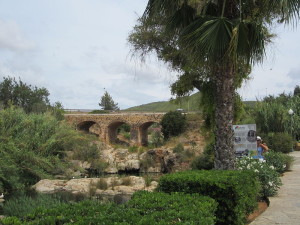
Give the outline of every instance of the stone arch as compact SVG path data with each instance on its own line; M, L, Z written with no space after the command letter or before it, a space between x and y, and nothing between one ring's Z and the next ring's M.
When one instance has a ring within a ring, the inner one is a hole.
M131 125L125 121L114 121L110 123L107 128L107 139L108 143L115 143L118 139L118 129L121 125L126 124L127 124Z
M144 146L148 145L148 128L153 124L158 122L153 121L149 121L147 122L146 122L140 125L138 129L138 141L140 145Z
M84 121L79 123L78 123L76 127L78 131L79 130L80 130L85 132L94 134L98 136L99 136L100 132L100 126L94 121Z

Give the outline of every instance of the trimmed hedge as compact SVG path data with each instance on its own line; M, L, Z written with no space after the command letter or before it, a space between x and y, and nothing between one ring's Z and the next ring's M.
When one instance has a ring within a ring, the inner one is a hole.
M257 196L259 195L260 185L256 177L252 171L232 171L210 170L203 170L199 171L186 171L165 175L160 178L157 190L168 193L175 192L196 193L213 198L218 202L217 217L217 224L245 224L246 220L246 216L250 214L257 206Z
M15 217L5 217L0 223L6 225L21 225L25 224L32 225L45 225L54 224L58 225L67 224L78 224L82 225L89 224L101 224L105 225L109 224L138 225L161 224L161 225L174 224L201 224L206 225L215 224L216 219L215 214L217 207L216 201L208 197L200 196L197 194L192 194L174 193L170 194L164 193L150 193L145 191L141 191L134 194L132 199L124 205L118 205L111 203L104 204L94 201L84 201L79 203L59 204L55 207L50 209L44 208L39 208L33 213L29 214L22 219Z
M133 208L137 210L141 216L138 224L175 224L179 223L190 224L197 224L208 225L215 224L216 220L215 212L217 208L217 204L215 200L209 197L201 196L198 194L172 193L171 194L160 192L155 192L153 193L145 191L139 191L134 194L131 200L126 204L129 208Z

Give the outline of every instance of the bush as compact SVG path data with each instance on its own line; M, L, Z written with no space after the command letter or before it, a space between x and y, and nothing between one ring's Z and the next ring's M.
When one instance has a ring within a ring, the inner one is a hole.
M88 113L91 114L107 114L111 112L108 110L94 110Z
M271 166L265 162L259 160L246 157L243 157L238 160L237 164L237 168L240 170L249 170L253 171L256 177L257 177L261 184L262 190L261 188L260 195L262 197L270 197L276 195L280 185L281 185L281 181L279 177L279 173L277 172L276 171L274 166Z
M155 129L157 130L153 130L153 132L151 134L149 142L151 143L149 144L155 148L159 147L163 145L163 135L160 130L161 129Z
M140 215L144 215L140 219L139 224L175 224L179 223L188 224L208 224L206 225L214 224L216 220L215 213L217 207L217 203L211 198L195 194L173 193L169 194L156 192L152 193L144 191L141 191L134 193L130 201L126 203L127 207L136 209Z
M26 114L23 110L12 107L0 111L0 184L0 193L18 190L35 183L39 180L45 178L49 178L53 175L62 174L66 171L67 165L63 160L66 151L70 151L78 149L89 151L95 147L90 142L96 139L90 135L85 135L75 129L64 122L47 113L43 114Z
M186 124L186 117L181 112L175 111L170 111L164 115L160 123L162 127L162 132L164 136L165 139L167 139L172 136L176 136L180 134L184 131Z
M182 153L184 151L184 147L182 143L177 144L173 149L173 152L176 153Z
M118 205L111 203L103 204L93 201L84 201L79 203L59 204L53 208L41 207L26 216L21 220L15 217L6 217L0 223L5 225L12 224L37 224L41 225L56 224L121 224L125 225L130 224L139 224L143 225L154 224L175 224L179 223L192 224L214 224L215 220L215 216L214 213L217 205L215 201L207 197L203 197L196 195L173 194L138 192L133 197L126 205ZM187 200L190 204L186 204Z
M219 204L216 212L217 218L217 224L245 224L246 216L252 212L257 205L257 198L260 187L259 183L254 175L252 171L232 171L210 170L203 170L201 171L187 171L165 175L160 178L157 190L169 193L174 192L182 192L190 194L195 193L210 197L216 200Z
M294 146L294 142L292 138L289 134L285 133L269 133L267 137L268 142L267 143L269 148L277 152L287 153L291 152Z
M193 170L202 170L202 169L206 170L210 170L214 168L214 142L211 142L205 146L205 148L203 152L200 156L198 156L192 161L191 166Z
M62 203L61 199L58 195L54 195L38 194L34 197L30 197L24 193L22 193L6 201L4 205L3 210L4 215L9 216L15 216L21 218L22 218L26 215L32 213L35 209L39 207L50 208L54 207L58 204Z
M291 168L291 166L295 159L291 156L280 152L269 151L266 155L265 153L265 158L268 165L273 166L278 173L283 173Z

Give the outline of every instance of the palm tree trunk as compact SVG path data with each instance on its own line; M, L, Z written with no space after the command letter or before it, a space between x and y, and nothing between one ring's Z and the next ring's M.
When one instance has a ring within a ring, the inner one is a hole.
M215 169L224 170L228 170L235 169L235 155L233 147L233 131L232 127L234 108L234 95L235 91L234 86L234 74L233 69L229 66L221 67L217 71L214 78L215 80L217 94L216 95L216 106L215 117L216 125L215 136L216 140L215 151Z

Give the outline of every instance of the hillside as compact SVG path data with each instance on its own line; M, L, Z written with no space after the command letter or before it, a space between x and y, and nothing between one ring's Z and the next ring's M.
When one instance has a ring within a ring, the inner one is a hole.
M199 107L200 97L200 92L199 92L190 96L181 98L180 100L174 100L166 101L154 102L133 107L123 110L124 111L142 111L161 112L166 112L175 110L179 108L183 109L186 111L197 111L201 110L200 105ZM246 107L250 107L251 108L255 106L256 102L257 101L243 101Z
M159 102L155 102L133 107L124 110L127 111L143 111L162 112L166 112L178 109L179 108L183 109L187 111L199 111L200 109L199 104L200 98L200 94L199 92L190 96L181 98L180 100L163 101Z

